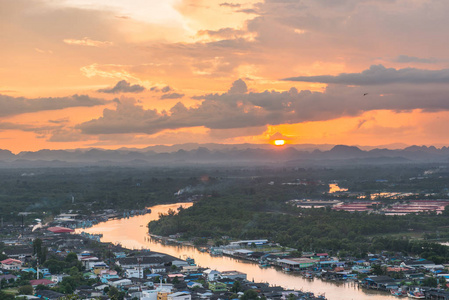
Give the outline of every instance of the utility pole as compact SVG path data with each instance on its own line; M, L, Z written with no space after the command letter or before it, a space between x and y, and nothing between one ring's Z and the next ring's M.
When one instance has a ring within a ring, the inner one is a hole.
M138 257L137 259L138 263L138 278L141 279L140 272L141 274L141 267L142 257Z

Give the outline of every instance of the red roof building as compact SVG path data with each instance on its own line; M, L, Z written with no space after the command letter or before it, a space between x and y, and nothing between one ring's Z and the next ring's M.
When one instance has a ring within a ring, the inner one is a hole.
M69 233L74 232L74 230L69 228L63 227L59 227L60 226L56 227L49 227L48 230L54 233Z
M2 261L0 261L0 267L5 270L18 270L20 269L22 265L22 261L10 258L9 258Z
M35 287L39 285L50 286L55 286L56 284L56 283L50 280L46 279L39 279L35 280L31 280L29 281L31 286Z

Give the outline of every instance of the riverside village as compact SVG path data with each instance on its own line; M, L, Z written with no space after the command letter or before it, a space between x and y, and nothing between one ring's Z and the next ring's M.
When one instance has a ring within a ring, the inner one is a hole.
M83 232L75 235L73 227L92 227L92 218L78 214L65 213L57 216L51 224L27 226L5 222L1 224L0 278L1 284L1 299L129 299L152 300L230 299L326 299L326 295L319 291L291 290L261 282L255 282L244 273L236 270L219 271L199 266L190 257L176 257L148 250L132 250L124 248L119 244L100 243L101 235L94 235ZM198 251L207 252L212 256L226 256L256 264L261 268L275 268L284 272L311 281L318 280L336 283L351 283L357 288L368 292L375 291L380 295L390 295L415 299L449 299L448 266L418 257L409 257L392 252L367 253L363 259L342 255L332 256L327 253L301 252L275 244L266 239L232 241L220 247L201 247ZM186 242L180 242L174 237L148 236L160 243L186 246ZM106 211L96 216L96 221L119 216L113 211ZM147 213L133 211L130 215ZM129 213L122 216L128 219Z

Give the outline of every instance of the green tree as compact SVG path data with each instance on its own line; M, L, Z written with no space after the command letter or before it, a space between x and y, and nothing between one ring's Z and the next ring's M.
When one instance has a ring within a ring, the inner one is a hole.
M240 281L236 280L233 284L233 285L230 290L231 292L236 293L240 292L241 290L241 285Z
M428 287L435 287L435 289L438 285L438 280L434 277L429 277L424 280L422 285Z
M23 285L25 286L21 286L18 288L19 294L26 295L32 295L34 294L34 290L32 286L30 285Z
M38 259L39 263L43 264L45 262L46 258L46 251L43 249L46 248L42 246L43 243L41 239L39 238L37 238L33 240L33 254L36 255L37 259Z
M243 300L258 299L259 297L258 298L258 293L254 290L252 289L248 289L250 290L246 290L240 299Z

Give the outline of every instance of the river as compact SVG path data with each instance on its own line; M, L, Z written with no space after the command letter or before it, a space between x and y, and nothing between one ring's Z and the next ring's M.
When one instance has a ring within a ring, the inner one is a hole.
M123 246L129 249L149 249L153 251L164 253L183 259L189 257L194 258L197 265L214 269L220 271L237 270L246 273L248 280L253 280L256 282L267 282L273 285L281 286L288 289L293 289L313 292L316 294L324 294L328 300L372 300L397 299L394 297L384 293L363 290L354 283L337 283L322 281L319 279L307 280L298 275L288 273L288 274L274 268L261 268L256 264L238 260L224 256L211 256L207 253L203 253L192 247L171 245L164 245L154 241L149 238L147 227L148 222L158 219L159 213L166 213L170 208L175 210L181 205L185 208L190 207L193 203L178 203L167 205L159 205L151 207L151 213L133 217L126 219L111 220L96 225L87 229L77 229L76 233L83 231L93 234L103 234L101 242L111 242L115 244L119 243Z

